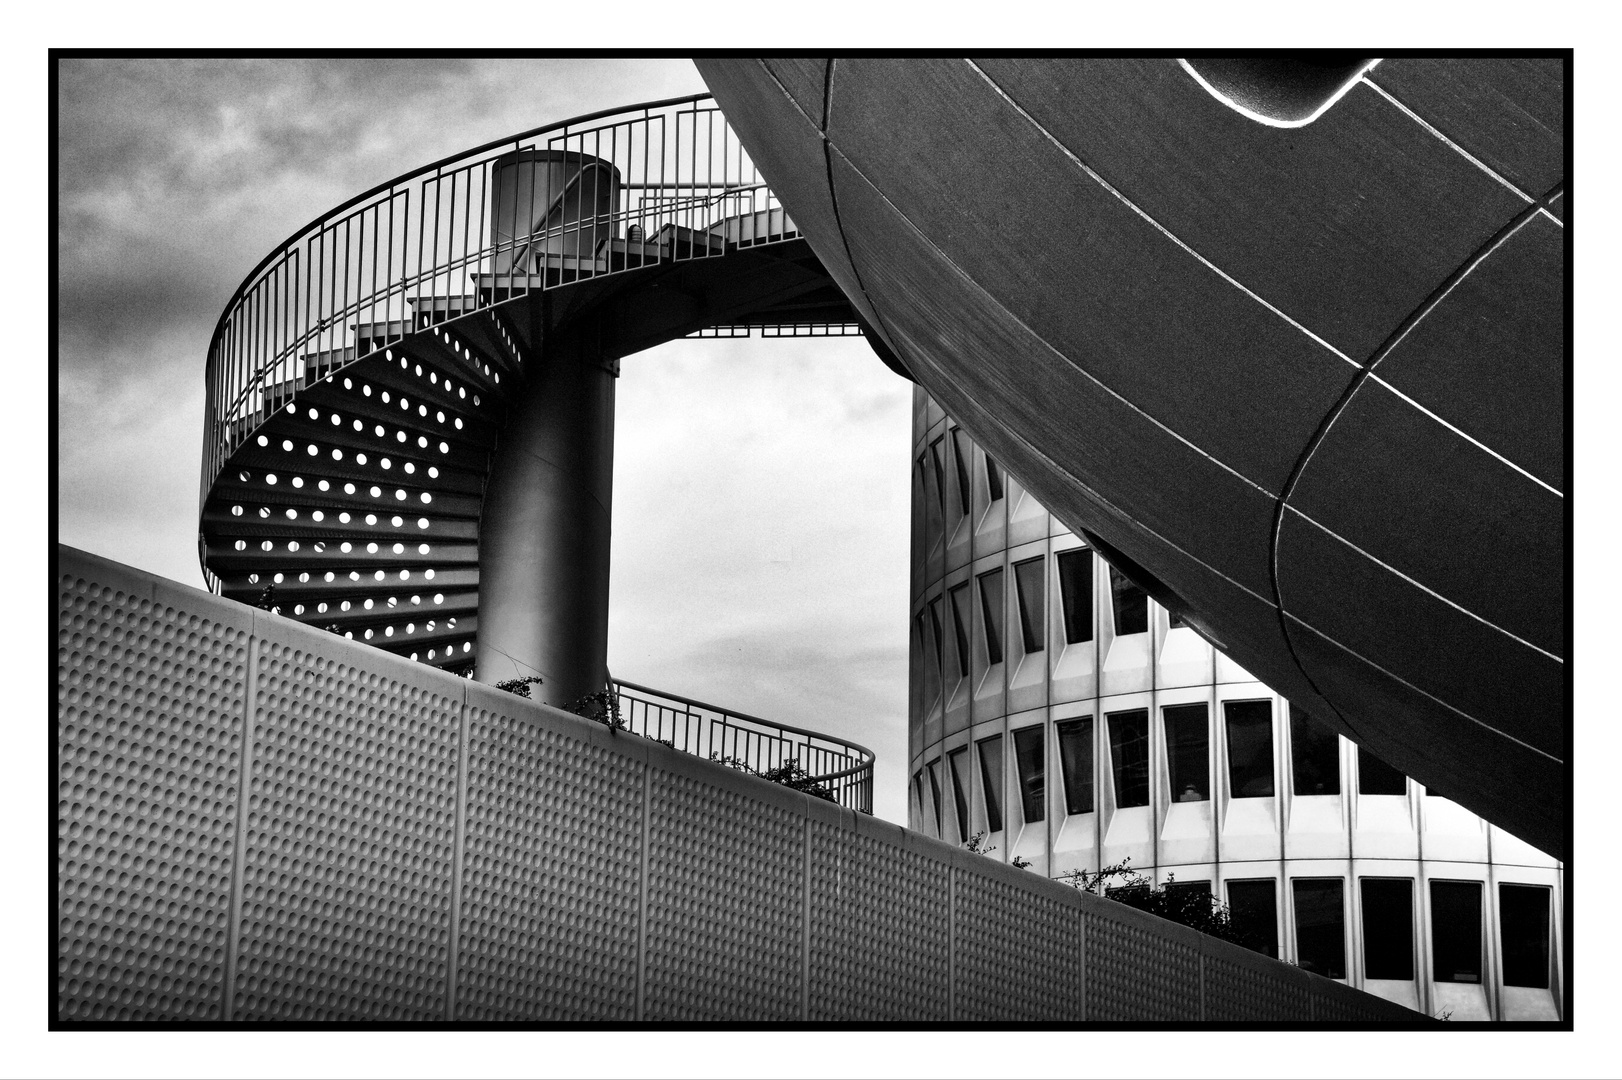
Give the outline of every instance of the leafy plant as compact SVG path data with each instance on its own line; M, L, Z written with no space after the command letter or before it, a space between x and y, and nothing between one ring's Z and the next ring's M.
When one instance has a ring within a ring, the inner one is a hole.
M833 790L818 781L801 767L797 758L790 758L776 767L761 772L740 759L722 756L718 753L712 753L710 760L830 802L838 802Z
M540 684L544 681L539 676L530 676L501 681L495 684L496 688L527 699L531 697L530 684Z
M997 850L995 845L986 844L986 833L982 831L971 835L962 845L965 849L974 854L988 855ZM1015 868L1024 869L1032 865L1030 861L1016 854L1011 863Z
M1206 934L1261 952L1263 943L1254 941L1234 924L1231 910L1208 892L1173 889L1174 876L1169 876L1165 884L1157 886L1141 873L1130 867L1130 858L1094 872L1075 870L1060 875L1057 879L1074 887L1181 924ZM1113 879L1121 879L1121 885L1105 887Z
M625 725L620 712L618 695L607 687L564 706L565 710L605 725L613 732L624 729Z

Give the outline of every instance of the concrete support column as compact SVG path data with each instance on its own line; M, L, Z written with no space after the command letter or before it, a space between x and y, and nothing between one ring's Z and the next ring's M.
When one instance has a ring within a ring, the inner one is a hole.
M561 706L602 688L605 682L609 588L615 380L592 335L564 334L549 339L531 365L498 449L488 480L480 529L480 601L475 677L486 684L536 674L544 681L530 690L534 699Z

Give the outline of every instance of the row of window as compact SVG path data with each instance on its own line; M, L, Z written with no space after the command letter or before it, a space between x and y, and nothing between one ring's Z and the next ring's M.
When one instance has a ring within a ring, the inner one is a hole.
M1359 879L1364 978L1385 980L1415 980L1414 881L1409 878L1364 877ZM1481 983L1484 974L1483 887L1480 881L1430 881L1431 977L1434 982ZM1546 886L1500 883L1498 913L1503 985L1548 989L1550 984L1551 932L1551 890ZM1302 968L1335 980L1348 977L1343 879L1338 878L1295 878L1290 881L1295 920L1297 962ZM1236 932L1255 950L1278 958L1276 887L1274 878L1228 881L1227 898ZM1167 888L1210 891L1210 882L1175 883Z
M944 597L931 598L917 619L926 660L925 683L938 689L944 647L950 642L956 663L949 669L954 679L969 676L972 609L971 587L977 586L983 637L989 666L1004 660L1005 570L999 566L949 588ZM1076 548L1055 554L1065 644L1075 644L1093 640L1093 562L1090 548ZM1045 557L1040 555L1012 565L1021 646L1027 655L1045 650L1047 633ZM1109 567L1114 635L1118 636L1148 632L1148 598L1143 589ZM1182 621L1172 613L1170 626L1182 626ZM945 631L949 618L951 637Z
M1271 797L1275 794L1272 699L1222 701L1229 789L1234 798ZM1172 799L1177 802L1202 802L1211 799L1211 727L1207 702L1164 706L1161 710ZM1119 809L1150 805L1150 719L1146 708L1105 714L1115 805ZM1291 763L1294 795L1339 795L1341 790L1338 736L1291 705ZM1094 812L1094 718L1080 717L1054 723L1066 813L1072 815ZM1046 726L1032 725L1013 732L1016 780L1025 824L1043 820L1046 803ZM988 832L1002 831L1003 736L999 733L973 744L980 769L984 817ZM1407 776L1359 747L1358 752L1358 792L1362 795L1405 795ZM946 754L959 837L972 833L967 803L971 746L962 746ZM913 780L921 809L924 783L929 785L937 835L943 835L945 805L942 798L941 758L934 758Z
M958 517L967 514L972 506L970 462L974 445L961 428L954 428L948 433L938 437L931 442L927 451L918 461L921 479L927 491L933 479L934 500L942 516L946 513L947 480L946 475L946 442L950 440L958 497ZM1002 471L989 454L985 454L988 503L994 503L1004 497L1004 485Z

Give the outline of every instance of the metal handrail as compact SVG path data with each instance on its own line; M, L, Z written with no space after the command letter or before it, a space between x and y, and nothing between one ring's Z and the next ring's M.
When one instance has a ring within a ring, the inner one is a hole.
M259 261L229 298L211 337L206 374L206 422L200 506L236 448L310 382L382 351L429 322L448 321L547 289L657 264L719 255L729 247L750 247L792 239L798 235L709 94L695 94L593 112L504 137L432 162L356 195L311 221ZM529 203L524 203L522 156L533 151L562 153L549 159L563 170L578 162L577 174L559 185L556 195L579 203L577 218L560 222L550 205L538 221L532 216L554 193L540 181L541 166L528 169ZM737 230L730 242L715 233L722 222L764 214L765 226ZM648 239L641 244L626 243L627 226L635 224ZM305 359L320 355L323 363L306 368Z
M610 683L621 704L621 717L628 730L685 752L746 767L750 772L763 773L795 762L808 774L804 782L822 787L842 806L872 814L874 753L862 745L791 725L769 721L686 697L616 679Z

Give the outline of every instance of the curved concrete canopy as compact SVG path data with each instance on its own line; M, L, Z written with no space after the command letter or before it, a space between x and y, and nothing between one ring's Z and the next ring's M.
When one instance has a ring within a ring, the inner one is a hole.
M1564 72L1560 60L1393 60L1379 64L1302 127L1269 126L1221 101L1174 60L770 60L701 60L699 69L760 168L832 276L902 365L1065 523L1098 539L1246 667L1309 711L1418 779L1556 856L1566 855L1569 818L1564 412Z

